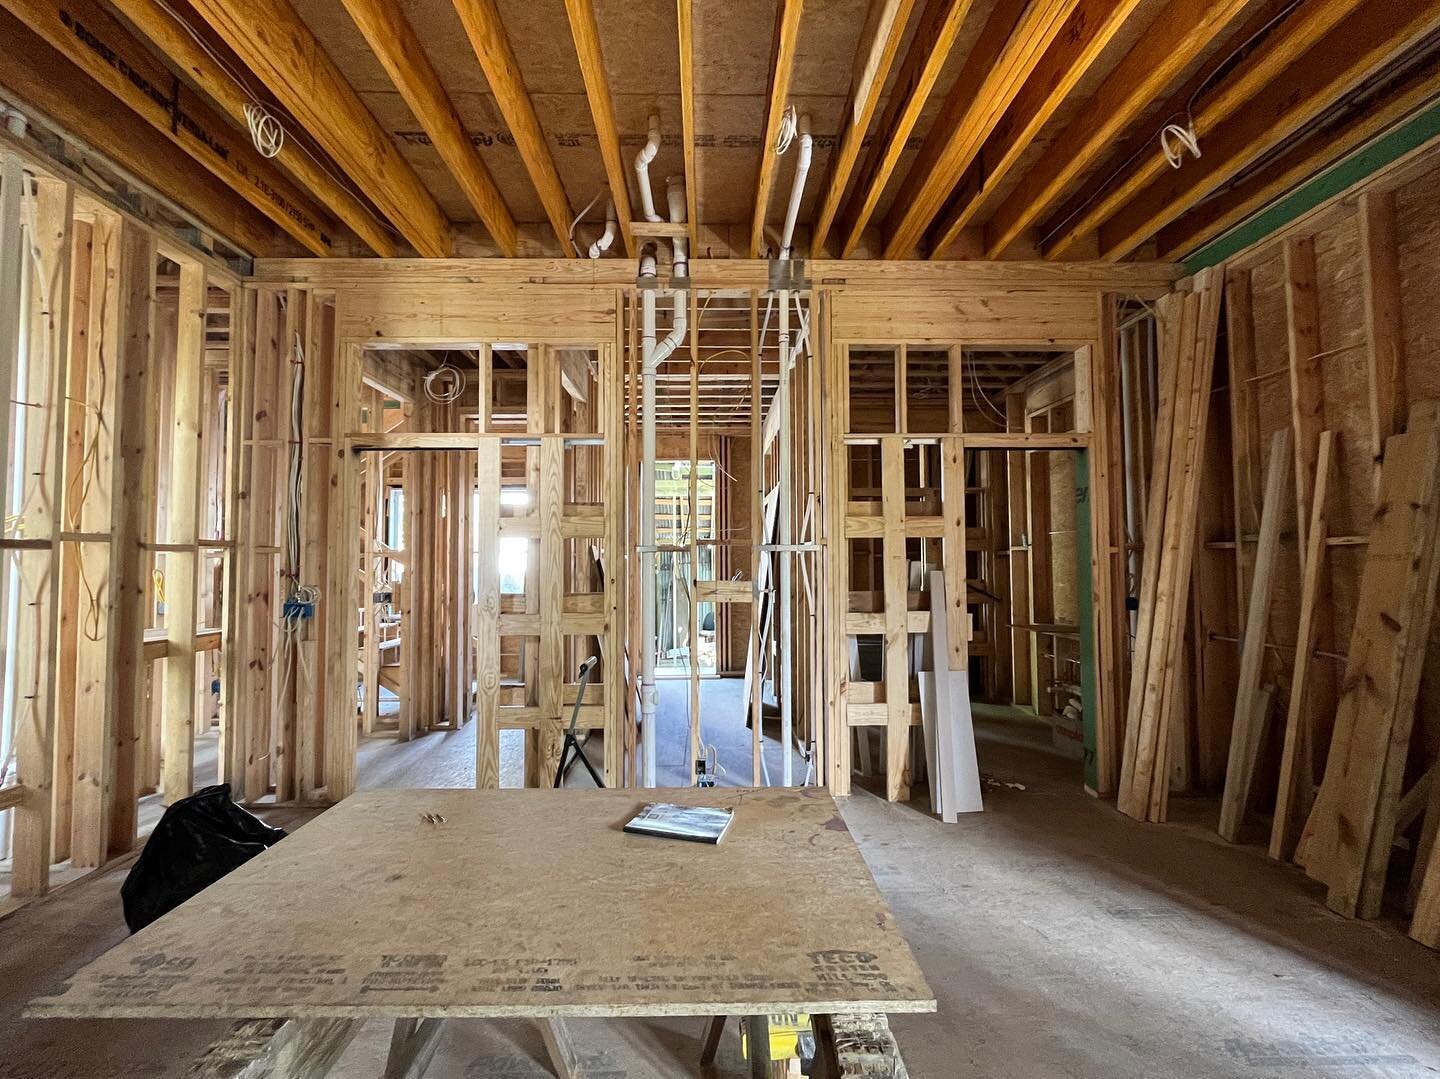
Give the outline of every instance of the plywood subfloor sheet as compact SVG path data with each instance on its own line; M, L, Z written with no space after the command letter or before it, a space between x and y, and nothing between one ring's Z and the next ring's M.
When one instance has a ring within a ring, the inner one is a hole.
M29 1014L42 1016L217 1018L627 1016L933 1011L935 1000L830 795L822 790L582 791L379 790L357 794L78 972L62 993L33 1001ZM736 819L718 847L626 835L621 827L646 800L734 806Z

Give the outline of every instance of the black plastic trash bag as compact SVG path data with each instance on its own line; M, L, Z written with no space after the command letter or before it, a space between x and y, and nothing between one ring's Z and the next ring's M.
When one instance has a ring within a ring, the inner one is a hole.
M228 783L207 787L167 808L121 888L125 919L132 933L153 922L287 835L283 829L270 826L232 801Z

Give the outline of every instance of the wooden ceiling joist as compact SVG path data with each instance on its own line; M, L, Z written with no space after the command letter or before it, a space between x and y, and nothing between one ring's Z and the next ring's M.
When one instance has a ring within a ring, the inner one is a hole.
M1041 0L1019 5L1025 10L1013 22L1014 5L1001 0L932 129L888 219L884 258L891 259L909 257L942 207L958 180L978 154L984 142L1042 62L1047 51L1081 0ZM987 46L991 27L1011 28L998 51ZM969 75L979 67L980 78Z
M1351 13L1366 6L1362 0L1306 0L1283 18L1238 65L1201 99L1193 115L1194 129L1203 147L1211 131L1229 118ZM1171 170L1156 140L1152 150L1131 164L1113 182L1102 174L1096 185L1084 187L1070 206L1062 205L1055 218L1042 229L1042 250L1047 259L1064 257L1144 188ZM1193 91L1186 90L1161 114L1185 117Z
M878 126L879 140L871 151L843 214L841 257L848 258L858 246L953 48L973 0L928 0Z
M630 230L632 212L629 200L628 176L621 153L619 136L608 79L606 75L597 22L591 0L566 0L566 10L586 92L620 232L628 257L636 256L635 240Z
M1380 99L1306 133L1304 137L1233 183L1160 231L1157 237L1157 257L1170 261L1184 258L1366 144L1440 96L1440 54L1436 54L1407 75Z
M1108 76L1080 112L1054 139L1043 158L1030 168L990 216L984 227L984 250L987 258L997 258L1039 221L1113 148L1119 138L1151 108L1202 50L1214 40L1232 31L1239 21L1256 8L1258 0L1172 0Z
M454 0L455 7L501 113L504 118L564 255L573 258L576 252L569 234L572 211L499 12L494 0Z
M77 140L190 213L227 242L252 255L265 257L284 253L288 242L284 233L208 171L201 168L164 135L127 108L117 108L113 96L74 67L65 57L9 14L0 9L0 54L6 58L0 66L0 88L42 115L68 137Z
M698 179L695 140L695 95L693 49L694 42L692 0L676 0L677 26L677 40L682 121L683 164L686 190L687 222L689 228L690 254L693 259L699 253L698 238L699 219L698 210Z
M4 7L160 133L316 255L333 255L335 224L321 206L255 149L248 136L217 114L197 95L169 101L174 78L170 70L117 20L92 0L0 0Z
M278 100L423 257L444 258L452 252L449 221L427 189L288 0L191 0L191 4Z
M929 245L932 258L943 252L959 235L961 230L973 224L1026 151L1133 15L1142 0L1081 0L1069 17L1068 22L964 174L952 196L953 211L947 213Z
M343 0L344 6L434 146L476 214L504 255L512 257L518 254L517 226L502 196L465 128L425 51L424 46L396 0Z
M778 158L775 147L787 101L798 41L800 20L803 8L803 0L781 0L776 26L769 87L765 133L762 143L749 241L749 258L758 258L765 245L764 233L770 199L776 176Z
M240 125L246 125L245 107L252 102L249 94L233 77L158 0L108 0L117 11L158 48L193 85ZM349 228L379 257L395 257L397 250L394 234L372 210L293 139L286 139L275 160Z
M1227 122L1202 140L1202 158L1190 160L1145 189L1099 227L1100 257L1113 260L1123 258L1232 178L1248 164L1285 141L1440 26L1440 4L1393 4L1367 5L1338 24L1326 37L1267 85Z
M899 51L916 0L872 0L866 33L862 34L845 115L844 133L832 161L819 214L812 228L811 247L812 258L823 258L826 242L887 81L890 70Z

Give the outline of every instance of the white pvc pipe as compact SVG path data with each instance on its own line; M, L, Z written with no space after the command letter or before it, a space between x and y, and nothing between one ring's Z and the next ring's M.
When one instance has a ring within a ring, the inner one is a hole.
M641 200L642 213L647 221L658 222L663 219L655 212L653 196L649 176L649 166L658 153L661 138L658 115L651 114L649 121L647 141L637 153L634 164Z
M671 223L683 223L686 219L686 194L683 177L675 176L667 179L667 198ZM688 278L688 240L677 236L673 242L672 276L680 278Z
M655 291L649 288L642 290L642 468L640 490L640 599L642 619L641 638L641 716L642 786L656 786L656 749L655 726L656 698L655 673L656 614L655 577L656 570L655 473L656 436L654 415L656 391L654 356L656 345Z
M793 671L791 583L792 555L791 495L790 352L790 295L788 290L780 290L778 319L779 377L775 406L779 411L778 445L779 449L778 540L779 547L778 602L780 655L779 693L781 708L782 773L784 787L793 786L793 708L792 679Z
M606 224L605 229L601 236L590 245L588 253L591 259L597 259L611 247L616 236L618 224L613 199L608 199L606 207Z
M656 648L657 644L655 476L656 458L656 387L658 366L671 356L683 340L688 328L688 294L684 291L674 291L672 327L666 337L657 342L655 288L643 288L642 293L642 469L640 495L640 600L642 611L641 713L642 785L656 787ZM641 258L641 277L653 277L656 269L654 246L648 244Z
M781 240L780 259L790 259L793 245L793 238L805 184L812 157L812 136L810 132L810 122L807 114L800 118L798 127L800 143L795 173Z

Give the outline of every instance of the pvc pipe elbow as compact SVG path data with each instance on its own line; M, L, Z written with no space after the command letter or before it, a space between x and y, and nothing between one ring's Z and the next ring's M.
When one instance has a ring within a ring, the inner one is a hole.
M589 258L597 259L612 246L616 235L617 227L617 222L614 204L613 200L607 200L606 221L605 229L601 236L589 246Z

